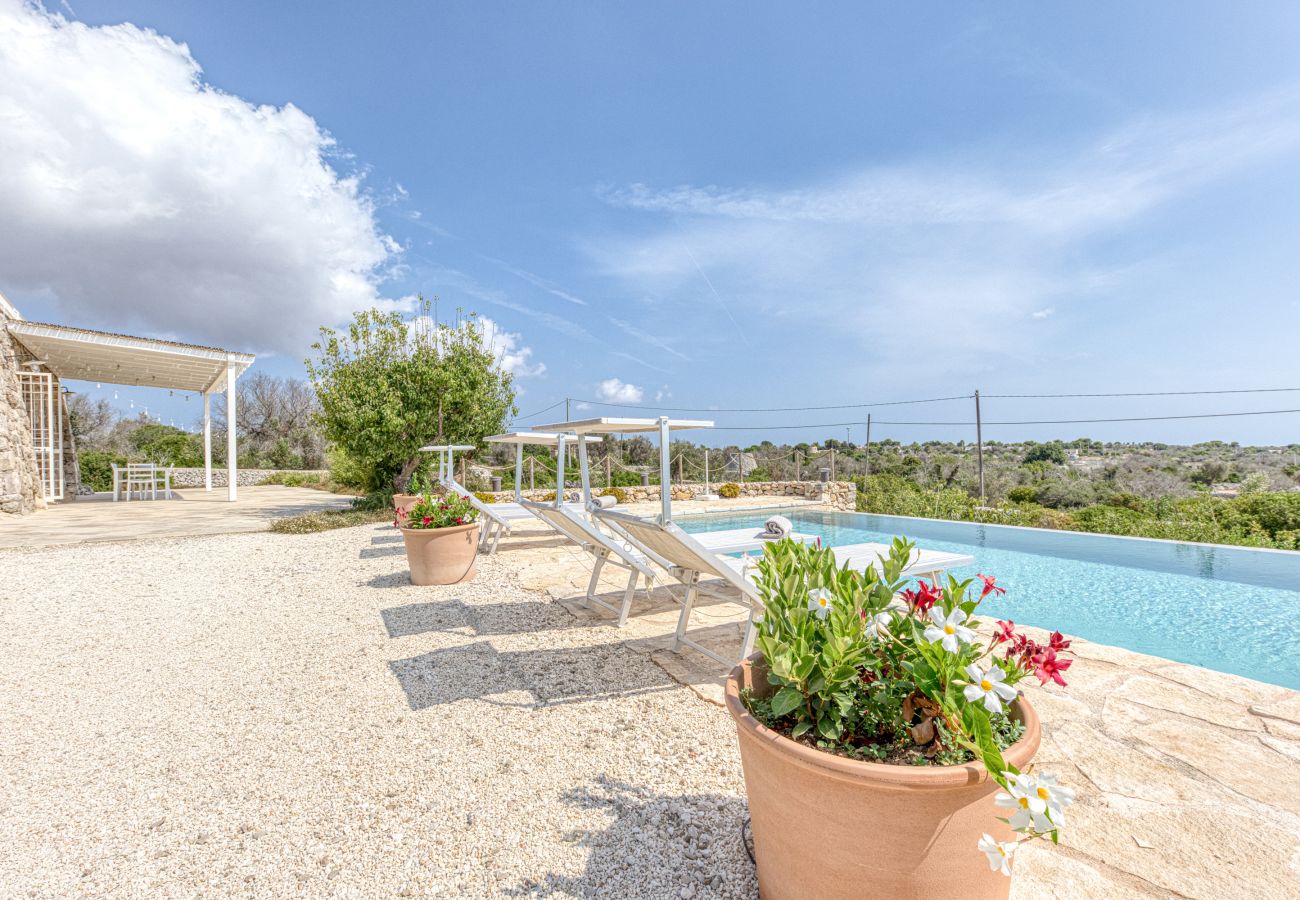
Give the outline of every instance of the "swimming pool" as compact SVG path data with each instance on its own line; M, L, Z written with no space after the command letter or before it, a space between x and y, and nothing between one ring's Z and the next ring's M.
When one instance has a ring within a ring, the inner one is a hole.
M1097 642L1300 689L1300 553L877 515L782 509L799 531L818 535L831 546L862 542L888 542L896 535L906 536L922 547L974 555L976 564L953 571L960 578L980 573L995 575L1008 594L982 604L982 614L1064 632ZM674 520L685 531L760 526L774 510L680 517Z

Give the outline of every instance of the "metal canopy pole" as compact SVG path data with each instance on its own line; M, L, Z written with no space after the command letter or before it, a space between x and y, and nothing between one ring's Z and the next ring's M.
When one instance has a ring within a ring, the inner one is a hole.
M980 408L980 395L979 390L975 390L974 395L977 436L977 446L980 506L985 506L985 490L982 433L982 422Z
M553 506L557 509L561 508L563 501L564 477L566 449L566 435L562 433L558 435L557 444L556 475L556 489Z
M516 444L517 450L515 472L515 482L514 489L516 503L522 499L521 488L523 469L524 446L522 442Z
M237 499L237 431L236 368L234 364L227 364L227 464L228 500L232 502Z
M205 480L205 492L212 492L212 486L211 402L209 394L205 392L203 396L203 437Z
M577 438L580 474L584 509L590 507L592 501L591 494L589 465L586 435L579 434Z
M667 525L671 520L671 471L670 448L670 430L668 417L662 415L658 420L660 439L661 491L661 511L660 522Z

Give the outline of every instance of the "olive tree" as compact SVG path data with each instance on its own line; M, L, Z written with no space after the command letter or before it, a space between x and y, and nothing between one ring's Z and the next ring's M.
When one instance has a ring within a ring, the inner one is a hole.
M372 310L357 313L345 333L323 327L320 341L313 345L318 358L307 360L307 369L321 407L317 417L326 438L364 473L365 489L390 491L405 488L413 472L428 458L418 448L430 443L482 444L483 437L502 430L507 417L517 412L511 375L503 371L476 318L472 314L454 326L430 322L425 304L419 316L408 322L399 314Z

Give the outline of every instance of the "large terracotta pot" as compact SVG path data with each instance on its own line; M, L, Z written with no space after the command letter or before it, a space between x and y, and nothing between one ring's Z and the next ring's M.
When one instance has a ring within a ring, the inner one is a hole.
M479 534L479 523L432 529L420 529L400 528L405 544L411 581L414 585L437 585L454 584L474 579L475 575Z
M994 806L993 796L999 788L981 763L941 767L898 766L852 760L803 746L761 725L744 707L739 692L748 687L760 698L773 694L760 653L733 669L726 684L726 707L736 722L749 805L760 892L762 900L896 898L983 900L1008 897L1011 879L991 870L986 857L976 846L985 831L1000 840L1012 840L1013 832L996 817L1005 813ZM1039 721L1031 705L1022 697L1012 705L1013 714L1027 727L1022 738L1004 752L1005 760L1023 770L1041 743Z

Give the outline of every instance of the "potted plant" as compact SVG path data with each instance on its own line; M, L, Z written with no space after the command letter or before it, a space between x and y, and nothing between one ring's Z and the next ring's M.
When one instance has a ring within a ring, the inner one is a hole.
M470 503L468 497L455 494L437 498L425 493L408 511L396 506L394 523L403 535L412 584L420 585L451 584L472 580L476 573L477 548L479 539L478 511Z
M421 469L417 468L409 478L405 493L395 493L393 497L394 508L409 511L425 494L430 492L430 488Z
M1069 642L1056 632L1048 645L1038 645L1005 620L985 640L974 614L985 598L1006 592L982 574L978 597L970 592L975 579L909 587L901 576L914 545L897 538L878 566L863 572L837 568L832 551L787 540L766 546L757 577L765 608L758 622L757 652L730 673L725 703L736 723L749 802L760 892L765 899L850 897L1007 898L1013 854L1020 841L1042 836L1057 842L1064 809L1074 798L1053 776L1029 771L1040 740L1038 717L1015 685L1030 674L1062 685Z

